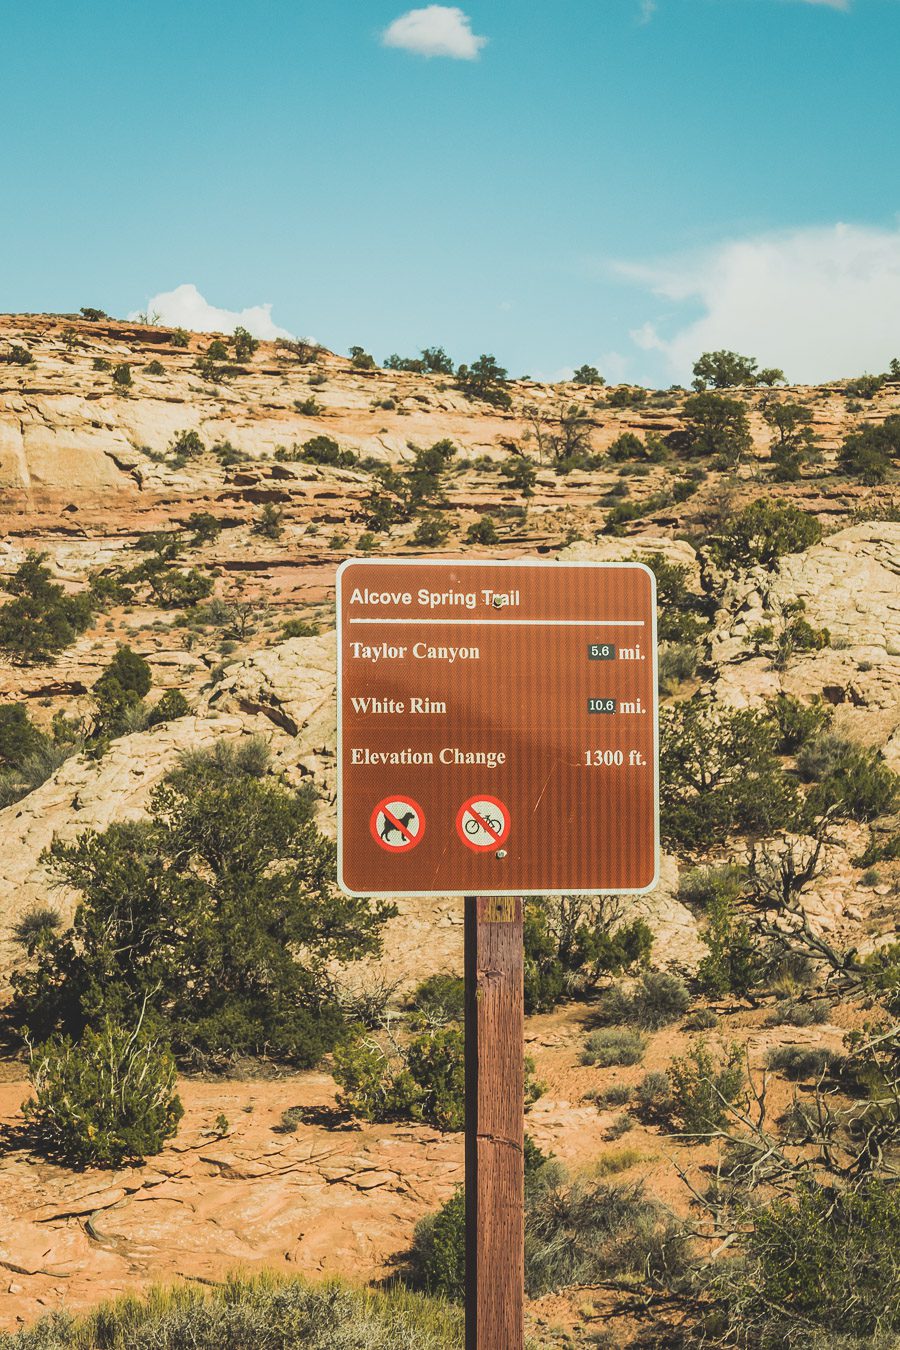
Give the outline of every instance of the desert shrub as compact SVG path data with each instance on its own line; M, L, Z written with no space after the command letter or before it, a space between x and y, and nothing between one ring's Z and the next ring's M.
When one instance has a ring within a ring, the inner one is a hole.
M62 921L58 911L47 905L37 904L25 912L12 926L13 939L23 948L30 958L45 939L58 930Z
M770 1049L766 1057L766 1067L793 1081L821 1078L826 1072L831 1072L839 1067L843 1057L822 1047L794 1046L783 1046Z
M607 1088L600 1090L593 1095L593 1100L599 1109L608 1109L625 1105L630 1102L634 1093L634 1088L624 1084L614 1083Z
M498 466L499 472L510 488L520 493L523 497L528 498L534 495L534 489L537 479L537 470L533 462L527 455L511 455Z
M744 508L733 517L718 534L711 536L708 541L709 552L716 562L725 567L745 567L757 564L770 567L785 554L801 552L822 539L822 529L816 517L789 503L783 504L761 498Z
M685 425L682 430L670 433L666 442L672 449L691 457L713 457L725 467L734 467L751 448L752 441L746 409L743 401L708 392L694 394L686 400L684 406Z
M192 708L183 693L177 689L170 689L165 691L159 700L149 711L146 724L150 727L179 719L192 713Z
M146 367L146 373L150 375L157 376L163 375L165 372L165 368L159 360L152 360Z
M854 1189L838 1190L831 1186L804 1181L795 1197L778 1199L755 1211L740 1259L723 1269L714 1289L727 1303L730 1341L741 1346L793 1350L881 1347L887 1350L897 1342L888 1334L900 1331L900 1283L897 1278L900 1246L900 1192L889 1183L871 1177Z
M775 754L776 733L770 718L758 711L717 708L708 700L697 695L661 710L660 767L661 828L664 840L672 846L693 849L724 843L731 831L762 836L789 829L799 820L801 806L797 789Z
M872 399L885 385L885 375L879 375L865 374L859 377L846 381L844 385L844 392L847 397L857 399Z
M635 1030L624 1027L613 1027L595 1030L587 1038L581 1054L581 1063L601 1067L634 1065L640 1062L646 1050L647 1042L645 1037Z
M284 624L280 634L283 639L317 636L320 630L316 623L300 619L291 619Z
M0 768L0 809L20 800L48 780L67 759L82 748L83 739L79 729L70 739L60 740L46 738L39 748L23 756L19 762L6 768Z
M439 973L428 977L417 986L410 997L410 1005L417 1013L428 1021L437 1024L451 1022L463 1023L465 1012L465 987L463 978L456 975Z
M566 996L593 986L604 974L619 974L647 963L652 947L652 933L642 920L621 924L617 908L594 903L587 897L566 896L562 897L528 897L525 902L524 921L525 968L524 982L526 1012L550 1011Z
M646 564L654 574L656 580L657 596L658 637L661 642L676 644L694 644L708 626L710 603L708 598L693 591L689 585L690 572L685 564L669 562L661 553L651 552L634 555L635 559Z
M88 626L92 617L93 597L87 592L70 596L52 578L51 572L43 563L45 555L31 551L5 585L13 599L0 607L0 651L17 664L40 664L71 644Z
M459 1025L430 1026L403 1045L383 1046L375 1036L357 1036L346 1041L335 1049L333 1074L340 1089L338 1100L340 1105L357 1116L370 1121L423 1120L441 1130L455 1131L462 1129L464 1121L464 1037Z
M601 386L605 384L605 380L596 367L588 364L584 364L573 372L572 378L572 382L582 385L595 386Z
M900 833L895 833L883 839L872 838L860 857L854 860L856 866L868 868L880 862L900 860Z
M411 1293L399 1284L384 1292L330 1280L316 1285L298 1278L284 1279L270 1271L251 1277L230 1276L214 1289L181 1284L169 1289L154 1289L144 1297L124 1296L79 1319L59 1311L28 1328L0 1337L1 1350L143 1350L264 1350L382 1350L444 1350L462 1343L462 1310L447 1301Z
M466 534L467 542L485 546L496 544L500 540L495 521L491 516L485 515L469 525Z
M685 1030L696 1031L711 1030L719 1024L719 1017L712 1008L699 1007L691 1011L685 1019L683 1025Z
M335 1045L345 1029L334 989L322 974L333 961L352 961L377 950L382 926L393 907L345 896L334 889L334 847L315 827L313 794L294 791L267 773L266 743L250 739L184 755L152 795L148 819L113 824L102 832L86 831L70 842L55 840L44 857L52 875L81 893L72 928L44 943L30 966L17 972L12 1019L40 1041L58 1030L74 1037L106 1014L118 1022L143 1001L180 1056L224 1059L237 1054L257 1054L309 1066Z
M358 463L358 456L352 451L342 449L338 442L328 435L318 435L309 439L294 453L276 451L276 459L297 459L306 463L339 467L351 467Z
M669 505L671 500L666 492L652 494L641 500L619 502L608 511L603 526L603 533L621 537L625 532L625 525L662 509Z
M812 430L813 415L809 408L792 401L767 401L762 408L763 417L774 433L770 452L772 467L772 477L779 482L791 482L799 480L803 465L815 454L816 437Z
M231 341L236 361L241 362L249 360L257 350L259 346L258 340L252 336L244 326L237 326L234 330Z
M526 1289L532 1298L570 1286L596 1284L618 1276L633 1275L650 1284L666 1283L682 1272L686 1264L687 1246L675 1223L658 1203L645 1196L641 1182L619 1184L579 1181L567 1183L563 1180L541 1189L526 1210Z
M152 676L148 663L128 646L120 644L115 654L93 686L97 709L97 735L117 736L125 730L129 714L138 708L151 686Z
M683 1016L690 1006L690 994L680 978L668 972L646 971L631 990L616 986L605 992L596 1006L596 1019L603 1023L629 1024L647 1030L655 1031Z
M830 808L842 816L862 822L873 820L892 811L900 797L900 778L886 763L877 748L863 746L827 732L806 745L797 756L797 768L803 779L815 781L808 800L809 812L818 815Z
M710 386L717 389L743 385L754 386L757 382L757 370L758 364L755 358L742 356L728 349L703 353L693 365L694 388L700 390Z
M23 1114L41 1150L58 1159L74 1166L91 1165L113 1167L160 1152L166 1140L174 1135L183 1110L175 1089L176 1075L174 1059L158 1038L141 1026L129 1027L104 1018L96 1031L86 1027L78 1044L65 1037L51 1039L31 1052L29 1074L35 1095L23 1105Z
M410 1276L413 1284L443 1298L463 1303L465 1296L465 1194L461 1186L439 1211L426 1216L416 1224L410 1256Z
M661 694L670 695L683 683L696 673L699 659L697 649L688 643L673 644L664 642L658 649L658 686Z
M613 462L620 462L642 458L644 451L644 443L637 435L631 432L623 432L611 443L606 452L608 458Z
M678 895L683 902L706 911L722 900L732 903L741 895L746 879L746 871L741 865L727 863L716 866L700 866L689 870L680 877Z
M777 728L778 734L774 747L781 754L795 754L824 731L831 721L831 710L819 698L806 705L787 693L780 692L766 703L770 715Z
M202 440L198 432L194 430L184 430L176 434L169 446L168 452L173 460L184 462L203 453L205 448Z
M191 543L195 546L199 546L205 543L215 541L221 533L222 524L217 517L206 511L190 513L187 523L187 527L191 532Z
M112 367L110 360L104 357L95 357L92 361L92 368L94 371L101 372L109 371Z
M447 519L435 513L431 513L423 517L419 522L411 538L411 542L416 546L430 548L439 546L446 541L451 532L451 524Z
M180 327L173 330L171 337L171 345L177 348L186 348L189 346L190 336L187 330Z
M831 1006L827 999L817 999L805 1001L794 998L787 998L778 1002L767 1018L767 1025L788 1025L803 1027L829 1022L831 1011Z
M676 1058L670 1063L668 1074L672 1087L670 1115L685 1134L707 1134L723 1128L729 1119L729 1107L738 1101L745 1087L744 1061L745 1051L735 1043L715 1055L702 1040L682 1058Z
M223 362L228 360L229 356L228 350L225 341L220 338L214 338L207 348L206 355L210 362Z
M769 955L750 923L736 910L734 898L723 888L710 898L707 908L707 923L700 937L708 951L697 968L697 978L703 991L715 998L730 994L747 999L762 984L769 968Z
M376 369L376 364L374 358L362 347L358 345L354 345L349 349L349 353L352 367L356 370L368 371Z
M456 376L459 386L467 396L479 399L502 409L508 409L513 401L506 387L508 380L508 373L491 354L483 354L470 365L461 364L457 369Z
M122 389L130 388L133 384L133 379L130 364L125 362L116 365L113 371L113 381L117 388Z
M648 1123L664 1123L667 1119L670 1111L672 1098L672 1082L668 1074L662 1071L653 1071L644 1075L634 1092L636 1109L641 1119Z
M623 407L642 406L647 400L647 389L637 386L620 385L610 391L608 402L610 406L616 408Z
M0 766L7 768L19 767L28 757L41 751L47 743L47 737L31 722L26 704L9 703L0 705Z
M283 511L272 502L266 502L252 524L252 532L262 537L273 541L279 539L284 534Z
M838 455L838 466L848 475L869 486L880 484L888 477L892 464L900 455L900 414L891 414L880 424L865 423L845 437Z

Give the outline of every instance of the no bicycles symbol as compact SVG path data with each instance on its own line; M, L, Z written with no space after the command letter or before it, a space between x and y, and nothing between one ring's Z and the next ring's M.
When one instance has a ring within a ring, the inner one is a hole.
M500 847L508 837L511 822L508 808L498 799L481 794L463 803L457 815L456 824L457 833L466 846L476 852L483 852Z
M425 820L421 807L410 798L393 797L385 799L376 806L370 819L370 830L375 842L382 848L391 853L410 851L420 842L424 834Z

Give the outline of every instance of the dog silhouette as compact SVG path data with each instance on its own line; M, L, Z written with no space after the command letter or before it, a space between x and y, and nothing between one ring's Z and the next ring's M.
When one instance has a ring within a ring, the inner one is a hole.
M404 842L408 842L405 835L385 815L380 833L381 838L386 842L390 843L389 834L398 833ZM417 820L416 812L409 810L402 814L396 813L396 821L412 834L410 827Z

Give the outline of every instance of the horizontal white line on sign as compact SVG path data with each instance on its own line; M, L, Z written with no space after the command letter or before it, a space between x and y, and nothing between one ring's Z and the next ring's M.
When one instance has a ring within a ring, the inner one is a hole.
M595 628L602 626L622 627L645 626L645 622L636 620L551 620L497 619L393 618L372 618L352 617L348 620L351 624L358 623L388 625L437 625L442 626L461 625L534 626L577 626Z

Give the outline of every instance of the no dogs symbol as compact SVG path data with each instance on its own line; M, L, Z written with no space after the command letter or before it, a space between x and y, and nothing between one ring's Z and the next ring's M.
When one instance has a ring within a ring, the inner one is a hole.
M409 851L420 842L424 834L425 820L421 807L410 798L391 797L385 799L376 806L370 819L370 831L376 843L385 850L393 853Z
M475 852L488 851L500 847L508 837L510 826L510 815L507 807L497 799L484 795L479 795L468 800L461 806L456 819L457 833L464 844Z

